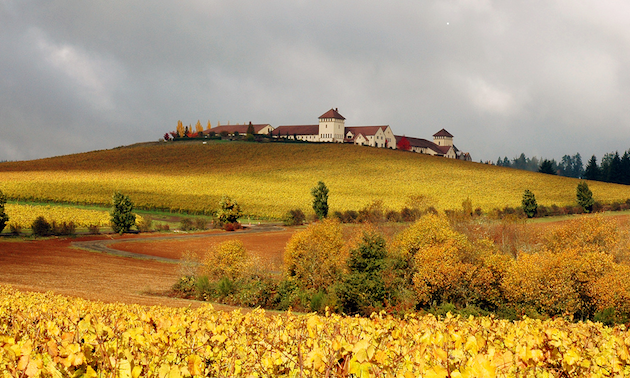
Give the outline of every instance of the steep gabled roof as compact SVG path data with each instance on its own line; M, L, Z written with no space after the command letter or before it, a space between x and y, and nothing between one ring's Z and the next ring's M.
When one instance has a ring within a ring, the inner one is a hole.
M329 118L345 120L345 118L341 115L338 113L337 109L331 109L319 117L319 119L325 118Z
M272 131L272 135L276 136L280 136L291 135L289 136L298 135L319 135L319 125L286 125L284 126L279 126Z
M237 132L240 134L246 134L249 124L242 125L224 125L215 127L208 130L204 130L204 134L209 134L210 132L214 132L219 135L222 131L226 131L230 134ZM255 133L259 133L263 129L270 124L252 124Z
M362 133L364 136L375 135L378 131L380 129L386 130L387 126L351 126L349 127L345 127L345 129L344 133L347 134L349 130L350 131L354 134Z
M435 137L448 137L453 138L453 135L452 135L447 131L445 129L441 129L441 130L437 132L437 133L432 136Z

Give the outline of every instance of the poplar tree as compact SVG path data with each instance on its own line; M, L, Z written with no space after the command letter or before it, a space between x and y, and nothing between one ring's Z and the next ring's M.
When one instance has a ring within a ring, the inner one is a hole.
M8 222L9 218L5 211L6 197L2 191L0 189L0 233L2 232Z
M313 197L313 209L318 218L321 219L326 218L328 214L328 195L329 191L325 184L321 181L319 181L316 187L312 188L311 193Z

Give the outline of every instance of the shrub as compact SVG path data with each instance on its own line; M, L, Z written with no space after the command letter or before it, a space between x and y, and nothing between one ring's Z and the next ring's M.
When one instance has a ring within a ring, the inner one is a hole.
M293 279L301 289L316 291L325 290L341 280L344 269L347 252L345 251L343 237L340 225L336 220L325 220L325 221L311 225L305 230L295 233L286 245L284 258L286 275L289 279Z
M217 226L221 227L228 223L234 223L238 222L238 218L242 216L242 212L239 204L234 200L229 197L224 195L219 203L219 208L217 212Z
M88 230L89 234L91 234L96 235L100 233L100 229L98 225L88 225Z
M53 235L71 235L75 233L76 227L74 223L72 222L64 222L58 223L54 221L53 220L51 227L51 231Z
M51 234L52 228L49 222L42 216L38 216L34 221L31 226L32 231L33 235L40 236L47 236Z
M170 230L170 226L167 224L159 224L155 226L155 229L159 231L168 231Z
M195 229L200 230L206 230L207 228L208 222L206 219L202 218L195 218L194 221L194 225Z
M189 231L194 229L192 220L188 218L183 218L180 222L180 230L183 231Z
M178 281L173 285L172 290L186 298L192 298L196 292L196 280L194 276L183 276L178 279Z
M207 252L203 261L202 274L208 277L209 281L216 282L223 278L227 278L233 281L248 276L252 270L256 262L255 260L248 256L243 244L240 240L228 240L213 247Z
M293 209L295 210L290 210L286 215L284 219L284 225L289 226L295 226L304 224L306 217L304 213L301 209Z
M500 274L495 274L488 264L496 259L508 258L501 256L497 257L490 242L483 240L475 244L469 241L466 236L454 230L445 216L426 215L397 236L392 247L392 253L402 271L403 277L412 285L419 303L426 306L435 303L451 302L457 305L479 304L487 306L499 304L501 300L500 287Z
M402 219L402 221L407 222L413 222L417 220L421 216L421 212L418 208L403 207L400 212L400 215Z
M148 217L142 217L136 224L136 226L139 232L147 232L151 231L153 225L152 223L152 219Z
M113 207L110 213L111 217L111 222L114 232L122 234L129 231L136 221L136 216L132 213L133 209L133 204L129 197L117 191L112 197Z
M401 222L403 218L402 217L400 213L394 210L391 210L387 212L385 216L387 220L387 221L392 222L397 222L395 223Z
M375 200L365 207L358 212L357 221L364 223L379 223L383 221L384 217L383 200Z
M21 229L20 225L14 224L13 223L9 225L11 234L15 236L17 236L21 233Z

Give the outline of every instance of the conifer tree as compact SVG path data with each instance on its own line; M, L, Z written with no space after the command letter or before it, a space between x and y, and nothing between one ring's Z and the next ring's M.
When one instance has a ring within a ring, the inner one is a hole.
M247 129L247 133L248 135L252 135L256 133L255 132L252 122L250 121Z
M385 238L374 230L366 230L363 233L361 242L357 248L350 251L350 255L347 262L348 272L343 283L340 287L339 293L344 312L349 315L358 314L365 316L369 316L373 311L377 311L383 307L383 302L385 298L385 284L383 278L383 270L385 269L387 253Z
M581 206L586 213L591 213L594 203L593 194L591 190L589 189L588 185L584 180L578 184L576 193L577 201L578 205Z
M536 214L538 206L536 201L535 196L531 191L527 189L523 194L522 203L523 210L525 214L526 214L528 218L533 218Z
M326 218L328 214L328 195L329 191L325 184L321 181L319 181L316 187L312 188L311 193L313 197L313 208L318 218L321 219Z
M9 218L5 211L6 197L2 191L0 189L0 233L2 232L8 222Z
M584 179L589 180L600 180L601 176L600 168L598 167L597 160L595 155L593 155L587 164L587 166L584 172Z
M111 212L110 212L112 228L114 232L122 234L129 231L131 227L135 225L136 217L132 212L134 207L132 202L128 196L116 191L112 198L113 206Z

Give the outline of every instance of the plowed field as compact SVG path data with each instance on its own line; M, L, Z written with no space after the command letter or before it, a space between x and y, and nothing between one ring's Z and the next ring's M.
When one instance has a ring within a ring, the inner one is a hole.
M199 302L167 297L163 296L179 277L180 265L144 259L114 256L108 254L87 251L73 247L70 243L80 241L99 240L116 241L109 247L133 252L178 259L184 251L193 251L202 256L211 245L230 238L241 238L248 250L271 261L281 262L284 246L293 231L259 234L212 232L202 235L196 234L191 237L184 235L178 236L174 239L161 240L162 235L126 235L122 237L109 235L73 238L57 238L37 240L14 241L7 238L0 238L0 284L9 284L20 290L45 292L50 291L60 294L107 302L136 303L146 305L197 306ZM229 306L215 305L215 308L233 309Z

